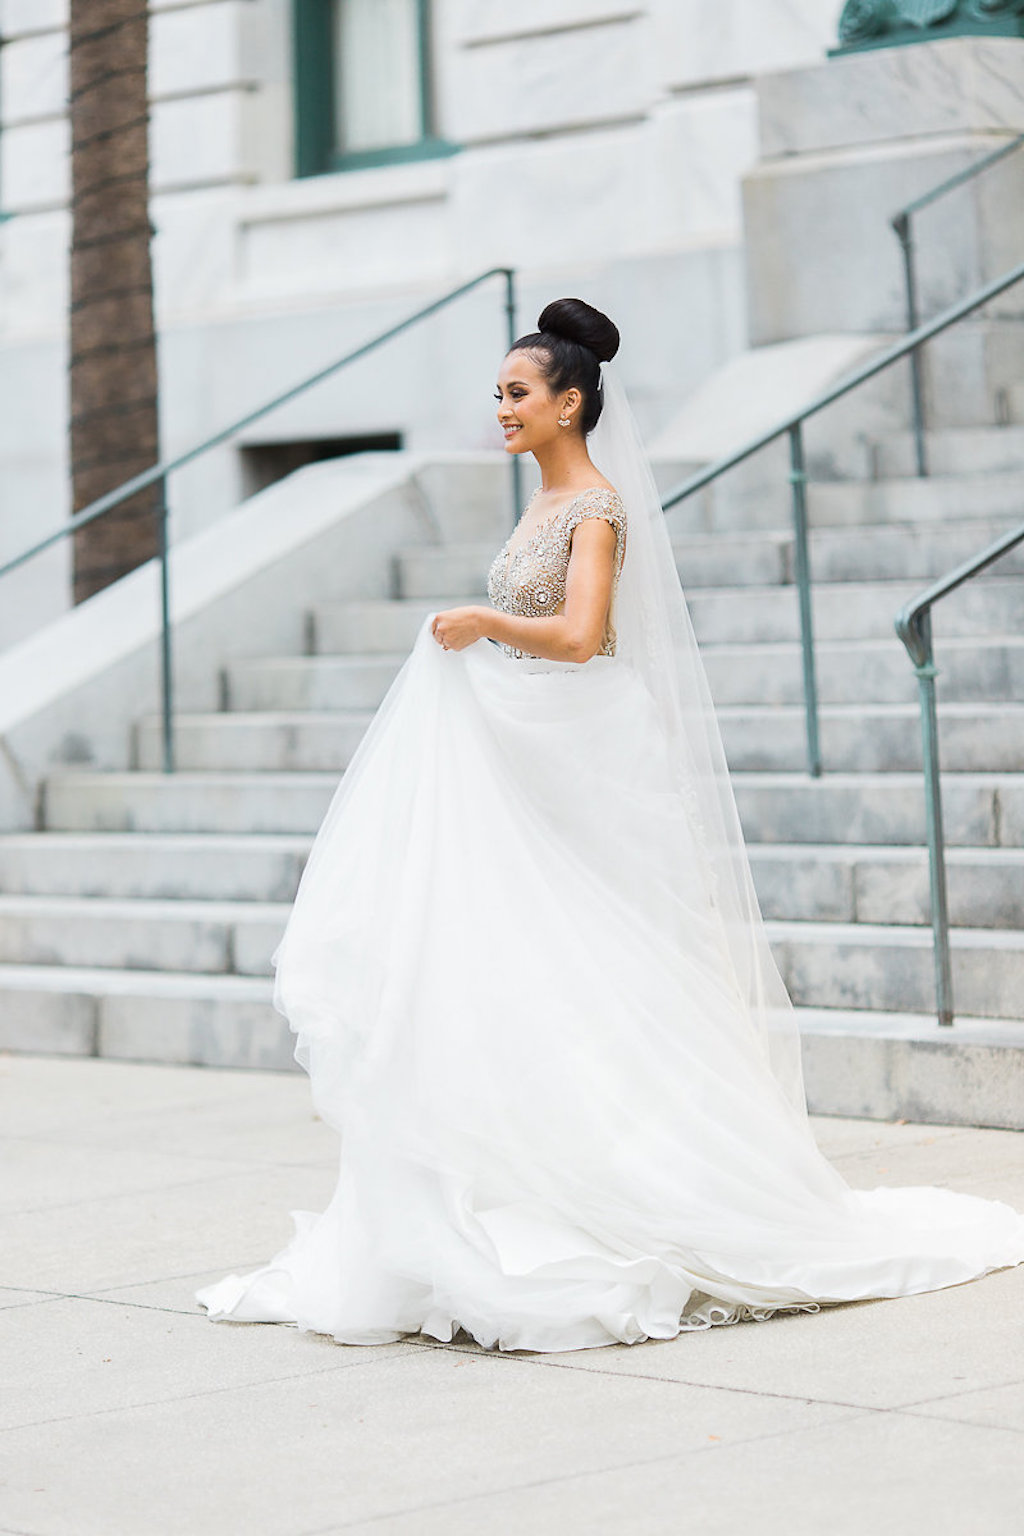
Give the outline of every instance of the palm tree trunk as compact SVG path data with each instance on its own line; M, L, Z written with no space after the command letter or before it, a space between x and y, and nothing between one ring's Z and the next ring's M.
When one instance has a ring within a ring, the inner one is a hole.
M70 368L71 467L74 511L154 464L158 457L157 379L148 201L147 0L70 0L70 114L72 145L73 221L71 261ZM74 602L80 602L156 554L161 486L144 491L74 535Z

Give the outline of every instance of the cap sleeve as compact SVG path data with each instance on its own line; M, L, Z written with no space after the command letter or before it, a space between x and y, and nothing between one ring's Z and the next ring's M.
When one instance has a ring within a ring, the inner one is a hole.
M616 531L615 576L621 572L624 556L627 521L624 507L618 493L605 487L594 487L582 493L570 503L566 510L565 532L570 538L573 530L584 520L600 518L609 522Z

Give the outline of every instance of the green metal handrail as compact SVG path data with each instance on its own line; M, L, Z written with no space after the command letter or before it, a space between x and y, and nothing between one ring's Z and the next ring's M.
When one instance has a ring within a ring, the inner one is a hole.
M933 584L901 608L895 620L896 631L907 650L917 678L921 720L929 865L930 897L937 1006L939 1025L952 1026L954 1019L954 1009L944 837L942 813L935 682L937 674L933 652L931 614L933 605L1024 541L1024 523Z
M517 339L515 273L513 268L495 267L456 287L328 365L320 369L182 453L157 464L93 501L50 534L0 566L0 578L94 521L139 492L236 436L239 432L480 286L494 277L504 278L505 290L504 306L509 347ZM161 617L161 695L163 771L174 772L172 639L170 609L168 509L163 496L157 511ZM510 457L514 507L521 505L521 481L519 456Z
M906 325L907 332L915 332L919 323L916 272L911 220L914 214L980 174L1024 145L1024 133L1021 133L961 171L949 177L906 205L891 217L890 222L900 243L904 270ZM919 352L915 347L910 356L913 421L916 469L919 477L928 476L923 391Z
M813 628L803 424L809 418L885 370L1004 291L1024 279L1024 261L875 356L806 405L730 453L686 479L662 500L665 511L692 495L779 438L789 436L791 500L794 530L795 581L799 605L808 770L813 778L822 774Z

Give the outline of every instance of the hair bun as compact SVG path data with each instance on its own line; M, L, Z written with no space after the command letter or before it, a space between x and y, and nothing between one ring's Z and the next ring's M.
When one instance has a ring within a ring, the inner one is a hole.
M611 360L617 353L620 341L619 331L612 321L600 311L583 301L575 298L565 298L548 303L538 319L538 331L563 337L587 348L602 362Z

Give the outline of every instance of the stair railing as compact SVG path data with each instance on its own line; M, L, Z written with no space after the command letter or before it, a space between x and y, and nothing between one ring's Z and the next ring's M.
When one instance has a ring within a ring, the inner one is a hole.
M789 444L791 503L794 534L794 576L799 610L807 764L808 773L817 779L823 772L820 737L811 591L806 472L802 426L808 419L917 350L922 345L1024 279L1024 261L902 338L816 397L810 403L704 469L690 476L662 500L666 511L697 492L774 441L787 436Z
M515 269L496 266L453 289L236 420L180 454L160 462L92 502L53 532L0 566L0 578L94 522L131 497L236 436L239 432L438 312L491 279L504 279L504 309L509 347L517 339ZM163 772L172 773L175 768L174 739L174 691L170 597L168 507L162 487L157 515L161 627L160 648L160 675ZM513 505L518 508L521 501L521 468L518 455L510 456Z
M916 330L919 323L916 270L912 223L914 214L980 174L1024 146L1023 132L959 172L947 178L899 210L890 221L900 243L904 273L906 328L908 333ZM910 356L912 403L916 472L920 478L928 475L925 435L925 415L919 350L915 347Z
M954 1021L954 1008L945 850L942 810L936 692L937 671L934 661L931 616L932 606L1024 541L1024 523L933 584L899 610L894 626L910 657L917 680L920 710L929 864L930 902L938 1024L951 1027Z

